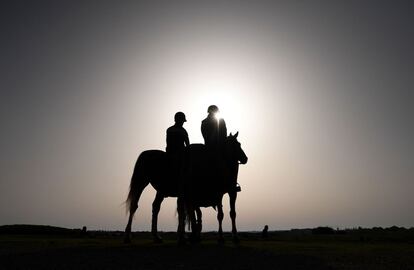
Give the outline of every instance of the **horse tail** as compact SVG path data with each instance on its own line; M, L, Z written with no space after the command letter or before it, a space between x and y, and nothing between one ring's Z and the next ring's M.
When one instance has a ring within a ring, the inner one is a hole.
M195 218L194 213L195 209L193 205L189 201L185 201L184 206L185 223L188 227L188 230L192 229L191 228L191 223L193 218Z
M187 201L179 195L177 201L177 208L175 213L179 218L179 220L182 214L182 219L183 224L182 225L184 229L187 224L189 231L191 227L191 207L188 201Z
M191 215L191 211L187 204L186 203L185 212L185 223L187 226L188 230L192 229L191 228L191 223L192 219L191 221L192 216Z
M148 176L145 171L145 152L138 157L131 179L128 196L126 202L126 211L128 212L132 210L135 211L138 207L138 202L141 195L146 186L149 184Z

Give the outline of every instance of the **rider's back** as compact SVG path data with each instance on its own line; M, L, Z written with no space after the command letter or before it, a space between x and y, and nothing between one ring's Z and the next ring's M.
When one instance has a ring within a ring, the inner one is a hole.
M205 143L206 146L210 148L215 148L221 146L224 142L227 135L227 130L225 121L222 119L217 120L214 116L209 115L202 121L201 126L201 130Z
M173 125L167 129L166 134L167 141L166 152L170 154L175 154L180 153L184 150L185 146L185 142L188 141L188 135L185 129L181 126Z

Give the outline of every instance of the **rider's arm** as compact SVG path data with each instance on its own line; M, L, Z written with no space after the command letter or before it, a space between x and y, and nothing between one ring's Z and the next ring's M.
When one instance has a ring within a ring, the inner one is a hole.
M206 123L205 125L204 120L201 125L201 132L204 140L206 141L207 136Z
M190 143L189 140L188 134L185 130L185 145L186 147L189 146Z

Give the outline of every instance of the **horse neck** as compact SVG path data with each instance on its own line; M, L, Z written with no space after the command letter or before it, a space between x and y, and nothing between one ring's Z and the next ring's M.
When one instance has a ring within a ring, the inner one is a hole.
M224 149L224 151L222 151L222 155L224 160L225 160L227 164L232 164L230 165L238 164L238 159L232 156L231 153L234 152L230 150L232 150L232 146L230 145L226 145Z
M233 170L237 169L238 171L239 164L238 160L225 152L224 151L223 157L223 161L224 159L227 168L232 171Z

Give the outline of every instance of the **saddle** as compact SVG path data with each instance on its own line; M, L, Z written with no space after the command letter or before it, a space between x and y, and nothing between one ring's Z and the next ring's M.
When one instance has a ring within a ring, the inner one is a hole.
M161 191L165 197L177 197L179 193L179 184L181 175L182 167L182 155L166 153L165 158L165 165L163 174L165 175L165 180L160 188L160 192Z

